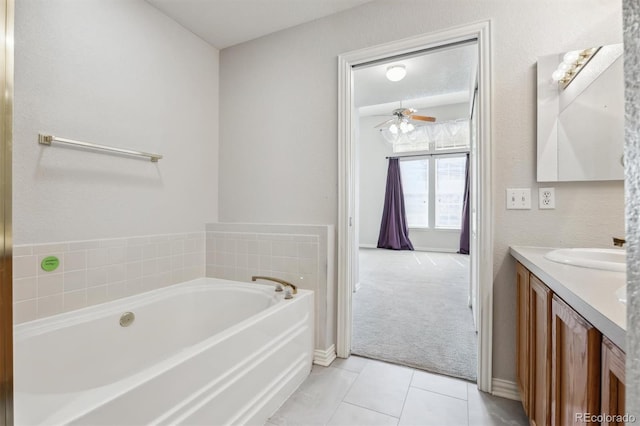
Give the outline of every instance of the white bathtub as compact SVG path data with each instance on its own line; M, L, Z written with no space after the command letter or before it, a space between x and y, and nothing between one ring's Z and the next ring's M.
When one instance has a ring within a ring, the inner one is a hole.
M14 362L15 366L15 425L128 425L173 424L199 425L262 424L281 405L309 374L313 355L313 292L300 290L292 300L285 300L272 286L242 283L210 278L195 280L107 303L15 326ZM119 324L121 314L128 311L135 313L135 321L127 328Z

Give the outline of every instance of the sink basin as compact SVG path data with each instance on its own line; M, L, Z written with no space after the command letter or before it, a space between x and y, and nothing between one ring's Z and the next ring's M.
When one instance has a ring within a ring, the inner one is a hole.
M581 267L620 272L626 272L626 250L622 249L579 248L563 248L550 251L543 256L547 259L556 262Z

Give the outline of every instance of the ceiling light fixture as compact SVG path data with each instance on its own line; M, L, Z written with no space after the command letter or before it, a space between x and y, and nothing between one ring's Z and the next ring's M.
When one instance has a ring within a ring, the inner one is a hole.
M387 79L394 82L402 80L406 75L407 71L405 66L400 64L395 64L397 65L392 65L387 68L386 75Z
M402 140L411 140L415 138L413 134L416 127L410 120L414 120L430 122L434 122L436 118L414 114L417 110L409 108L399 108L392 111L393 118L386 121L377 126L385 140L392 144L398 143Z

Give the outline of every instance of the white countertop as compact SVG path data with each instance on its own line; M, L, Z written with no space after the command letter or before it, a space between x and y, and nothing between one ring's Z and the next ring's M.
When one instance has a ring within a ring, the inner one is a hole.
M550 248L511 246L510 254L520 262L577 312L621 349L625 351L626 327L626 304L619 301L615 294L616 290L625 285L626 279L626 273L601 270L562 264L548 260L543 255L555 248Z

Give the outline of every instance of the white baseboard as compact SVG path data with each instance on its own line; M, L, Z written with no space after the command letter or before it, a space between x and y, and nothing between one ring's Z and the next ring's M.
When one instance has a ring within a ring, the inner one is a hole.
M377 244L365 244L361 243L360 245L359 243L359 248L377 248Z
M493 378L492 381L492 395L513 400L519 401L521 400L517 384L516 382Z
M322 350L318 349L314 350L314 354L313 363L318 365L325 366L329 366L336 358L336 353L335 344L332 344L328 349Z
M430 252L449 253L457 253L458 249L456 248L449 248L427 247L415 247L414 245L414 251ZM359 244L359 248L364 248L373 249L377 248L377 245L373 244Z

